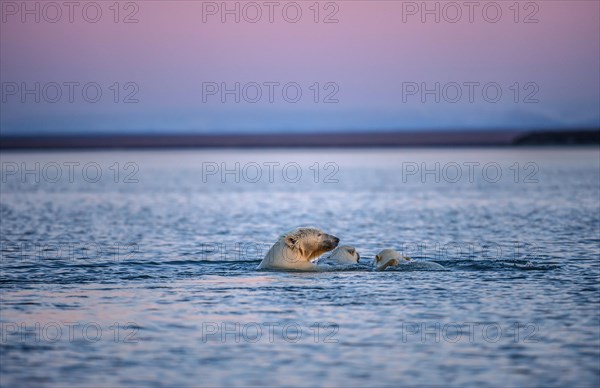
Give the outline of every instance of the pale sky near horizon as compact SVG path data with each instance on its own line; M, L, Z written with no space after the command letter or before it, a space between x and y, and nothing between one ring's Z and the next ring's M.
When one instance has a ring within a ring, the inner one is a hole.
M0 27L1 135L52 133L115 133L187 132L194 133L372 130L581 128L600 126L600 2L588 0L512 1L319 1L273 2L225 1L121 1L74 2L2 1Z

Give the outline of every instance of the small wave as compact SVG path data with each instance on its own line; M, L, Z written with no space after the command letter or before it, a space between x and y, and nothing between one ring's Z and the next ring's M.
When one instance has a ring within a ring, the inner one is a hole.
M504 260L500 259L489 260L467 259L461 259L457 260L450 259L438 262L448 269L452 270L471 271L509 271L513 270L534 271L545 271L557 269L561 266L555 263L541 263L528 260L518 259L508 259Z

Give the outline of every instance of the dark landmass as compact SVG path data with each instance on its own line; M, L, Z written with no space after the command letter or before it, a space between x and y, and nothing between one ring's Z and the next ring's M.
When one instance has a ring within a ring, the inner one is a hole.
M526 146L589 145L600 144L600 128L591 130L551 131L468 131L442 132L366 132L332 133L280 134L260 134L192 135L188 134L126 135L98 135L50 136L0 136L0 149L81 149L130 148L251 148L274 147L286 148L293 147L436 147Z
M563 131L536 132L525 134L516 139L514 145L589 145L600 144L600 130L589 130L587 131Z

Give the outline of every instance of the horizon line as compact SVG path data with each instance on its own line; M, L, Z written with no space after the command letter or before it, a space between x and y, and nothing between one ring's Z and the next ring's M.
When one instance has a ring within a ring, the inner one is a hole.
M111 134L96 133L92 134L17 135L0 136L0 149L48 149L131 148L291 148L304 147L308 148L327 147L355 148L372 147L429 147L462 146L470 147L487 146L559 145L585 145L600 144L600 128L584 128L576 130L508 130L415 131L339 132L283 133L257 133L195 134L191 133Z

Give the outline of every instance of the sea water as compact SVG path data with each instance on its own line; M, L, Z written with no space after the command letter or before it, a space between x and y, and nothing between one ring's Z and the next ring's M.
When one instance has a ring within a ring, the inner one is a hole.
M600 370L600 153L598 148L486 148L468 149L187 150L42 152L3 152L0 196L1 236L0 378L2 386L107 386L126 385L181 386L386 386L411 385L495 386L598 386ZM282 233L306 225L318 227L359 250L360 264L316 273L256 271L259 261ZM383 248L393 248L421 263L440 263L446 271L431 271L427 265L372 271L371 260Z

